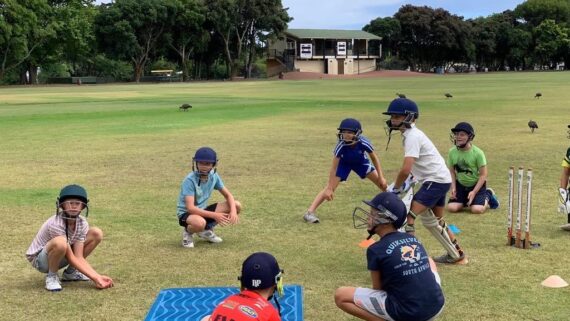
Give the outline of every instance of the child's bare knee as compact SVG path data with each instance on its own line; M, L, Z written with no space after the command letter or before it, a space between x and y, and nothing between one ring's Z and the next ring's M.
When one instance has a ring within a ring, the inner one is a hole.
M65 236L57 236L49 241L46 246L46 248L48 251L48 253L64 253L67 249L67 241Z
M236 210L238 214L241 212L242 205L241 202L240 202L236 200L235 202Z
M102 241L103 237L103 232L100 228L96 227L91 227L88 232L87 237L87 238L98 242Z

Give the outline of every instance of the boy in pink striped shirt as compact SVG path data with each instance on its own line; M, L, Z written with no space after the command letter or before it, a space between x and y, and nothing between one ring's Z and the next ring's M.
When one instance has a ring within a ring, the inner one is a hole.
M58 291L62 289L58 272L59 269L66 267L61 277L61 281L86 281L91 280L97 288L103 289L113 287L113 280L107 276L98 274L91 266L86 259L102 240L103 232L98 228L89 226L85 217L80 215L85 209L85 216L88 216L88 201L87 194L84 188L78 185L68 185L61 190L57 202L57 210L55 215L51 217L43 224L26 253L26 257L37 270L43 273L47 273L45 286L48 291Z

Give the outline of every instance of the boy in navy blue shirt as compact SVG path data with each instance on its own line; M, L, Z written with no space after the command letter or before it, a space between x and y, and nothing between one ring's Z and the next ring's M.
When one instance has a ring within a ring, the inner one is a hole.
M364 201L371 208L369 213L359 208L355 209L353 216L355 228L367 227L370 237L375 234L380 235L380 240L372 245L367 250L367 264L371 274L372 288L341 287L336 290L335 297L335 302L339 308L348 313L364 320L375 321L385 320L392 321L422 321L433 320L442 312L444 305L444 298L435 264L429 256L421 243L413 235L397 231L406 222L407 212L406 205L394 194L389 192L384 192L377 195L370 201ZM367 214L363 217L359 215L359 211Z
M327 186L317 195L303 217L306 222L311 223L319 223L319 218L315 215L316 210L325 200L329 201L333 200L334 193L340 182L346 181L351 171L354 171L361 179L368 178L378 186L381 190L385 191L387 187L386 180L382 171L379 160L370 141L362 135L362 128L359 120L348 118L342 121L338 129L338 142L334 150L334 155Z

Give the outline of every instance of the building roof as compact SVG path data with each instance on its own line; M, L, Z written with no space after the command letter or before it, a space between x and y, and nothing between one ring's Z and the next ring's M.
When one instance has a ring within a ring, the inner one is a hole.
M360 30L343 30L321 29L287 29L285 33L299 39L358 39L377 40L381 40L382 38L370 33Z

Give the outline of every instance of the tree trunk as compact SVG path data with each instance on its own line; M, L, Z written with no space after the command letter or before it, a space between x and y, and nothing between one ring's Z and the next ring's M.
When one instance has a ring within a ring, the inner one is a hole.
M29 83L33 85L37 85L38 83L38 72L37 74L38 67L34 65L33 65L29 67Z

